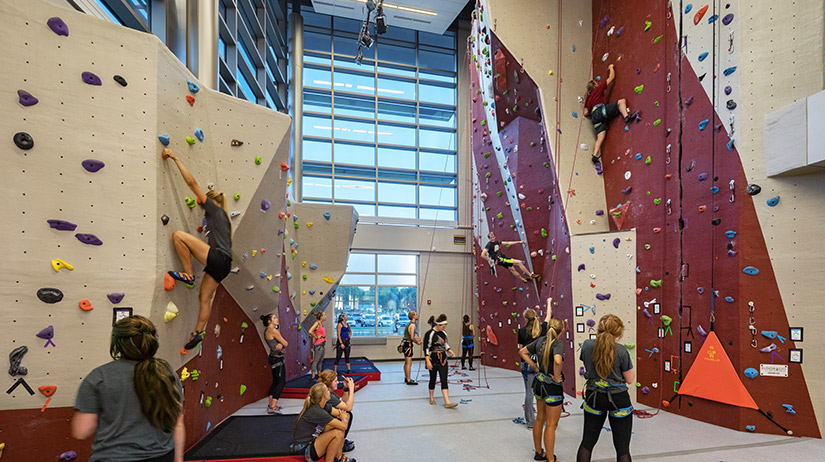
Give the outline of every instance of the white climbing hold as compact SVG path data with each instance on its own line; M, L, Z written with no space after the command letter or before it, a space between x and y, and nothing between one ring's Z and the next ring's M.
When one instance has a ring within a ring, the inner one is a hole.
M625 180L629 180L631 177L631 171L626 171L624 175Z
M605 53L602 57L602 61L604 62L608 59L609 53Z
M614 35L613 34L615 30L615 26L613 26L608 30L607 35L608 37L612 35Z

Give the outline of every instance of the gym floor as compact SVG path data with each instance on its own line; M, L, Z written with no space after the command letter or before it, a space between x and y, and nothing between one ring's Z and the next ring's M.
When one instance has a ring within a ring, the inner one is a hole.
M382 381L370 383L355 394L354 420L349 439L356 442L356 449L347 455L363 462L382 460L485 460L502 461L533 460L532 434L525 426L512 421L523 414L524 383L520 373L497 368L485 368L475 371L460 371L450 367L450 396L452 401L462 403L456 409L444 409L439 389L435 389L437 406L428 405L427 371L423 365L413 364L413 377L418 371L419 386L408 386L403 383L402 362L375 363L382 373ZM753 462L782 460L797 461L819 461L825 453L825 440L741 432L696 421L662 411L654 417L643 419L634 416L634 432L631 442L631 453L634 460L732 462ZM561 419L557 433L555 454L561 462L574 461L581 436L583 417L579 399L566 396L565 409L571 414ZM615 459L610 432L605 428L593 453L593 461L607 462ZM265 415L267 402L265 398L244 408L235 415ZM282 399L283 413L299 413L303 403L295 399ZM465 390L459 380L469 380L475 389Z

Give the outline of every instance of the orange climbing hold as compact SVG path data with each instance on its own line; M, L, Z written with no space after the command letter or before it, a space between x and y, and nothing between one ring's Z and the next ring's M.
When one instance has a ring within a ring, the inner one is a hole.
M694 24L697 25L701 21L705 14L708 10L709 6L705 4L705 6L698 10L694 17Z
M281 170L283 171L287 171L289 170L289 166L284 162L282 162L281 165Z
M43 395L47 397L51 397L56 391L57 387L54 385L45 385L38 387L38 391L40 391Z
M90 311L94 309L89 300L81 300L79 303L79 308L82 310L86 311Z
M172 278L168 273L164 275L164 290L169 291L173 290L175 287L175 280L176 279Z
M194 97L190 95L186 95L186 97L185 97L190 106L194 106L195 100L195 98Z
M759 408L744 385L715 333L711 330L679 389L678 394L693 396L736 406L754 409Z
M492 326L488 324L486 327L486 331L487 341L492 344L494 345L498 345L497 337L493 331Z

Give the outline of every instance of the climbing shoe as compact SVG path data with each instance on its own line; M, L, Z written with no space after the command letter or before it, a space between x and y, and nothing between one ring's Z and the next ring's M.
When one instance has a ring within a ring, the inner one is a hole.
M469 369L470 371L474 371L477 369L473 367L471 365Z
M591 158L592 163L595 164L599 164L600 160L600 157L593 155Z
M531 279L540 279L541 277L541 275L537 273L532 273L531 275Z
M634 120L638 117L639 113L638 111L634 111L636 112L629 113L624 119L626 124L628 124Z
M194 276L184 272L169 271L168 274L174 279L188 285L194 284L195 278Z
M343 452L349 452L355 449L355 445L353 441L347 439L346 438L343 446L342 451Z
M534 460L540 461L544 461L548 460L548 459L544 450L540 453L536 452L534 456Z
M267 406L267 413L273 415L282 415L281 407L279 406L273 407Z
M417 382L413 380L408 380L410 381L405 380L405 384L408 385L418 385L418 383Z
M335 461L336 462L356 462L356 459L350 458L346 456L341 456L343 457L334 459Z
M189 350L193 349L201 342L205 335L205 331L200 331L198 332L193 332L190 336L189 341L185 344L184 349Z

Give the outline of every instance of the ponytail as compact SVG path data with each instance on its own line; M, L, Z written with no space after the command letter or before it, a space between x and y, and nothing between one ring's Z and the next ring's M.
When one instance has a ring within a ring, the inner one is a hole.
M155 327L150 320L142 316L136 315L119 320L113 327L110 346L110 356L116 360L122 359L138 361L133 373L133 381L143 415L157 428L166 432L173 430L182 411L182 397L170 365L165 361L154 356L159 346Z
M597 330L597 335L593 353L593 362L597 374L601 379L606 379L611 372L613 368L617 339L621 337L623 333L624 325L619 317L609 314L602 317L599 322Z
M328 390L327 385L322 382L318 382L310 388L306 398L305 398L303 407L295 421L293 431L297 428L298 423L312 404L319 404L321 400L325 395Z
M541 333L541 323L538 322L536 311L528 308L524 311L524 316L527 322L526 326L530 333L531 339L535 339L539 337Z
M563 323L560 319L552 318L549 323L544 346L542 353L542 360L543 370L548 373L552 374L553 372L551 368L551 353L553 344L559 337L563 329Z
M269 323L272 317L275 317L275 315L270 313L271 314L261 315L260 318L265 328L269 328Z

